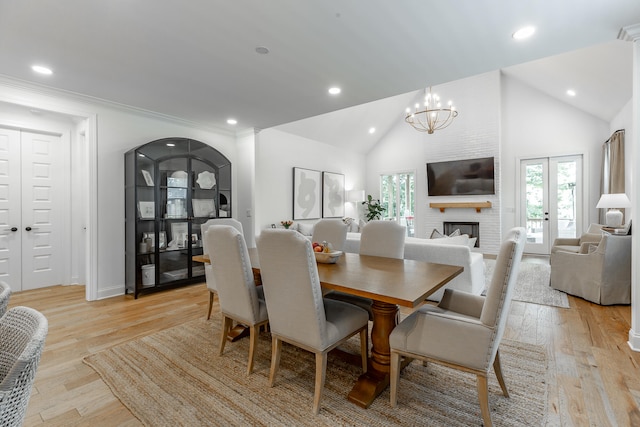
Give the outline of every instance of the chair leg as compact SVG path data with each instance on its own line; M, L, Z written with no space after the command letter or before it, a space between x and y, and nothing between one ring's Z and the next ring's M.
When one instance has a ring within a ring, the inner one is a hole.
M397 392L399 380L401 358L399 353L391 350L390 361L390 403L392 407L397 407Z
M509 397L509 394L506 385L504 381L503 375L501 371L500 355L498 350L493 365L495 374L505 397Z
M282 342L279 338L273 337L272 342L272 350L271 369L269 383L269 387L273 387L275 380L275 376L276 376L279 365Z
M223 315L223 326L221 335L220 344L219 355L222 355L224 350L227 339L227 337L231 329L232 323L232 319L228 317Z
M253 370L255 351L256 345L257 347L258 338L260 330L260 325L254 325L250 327L250 339L249 358L248 363L247 374L251 374Z
M361 353L362 365L363 373L367 373L368 357L368 328L361 329L360 335L361 349Z
M210 295L209 296L209 304L208 311L207 320L209 320L211 316L212 308L214 300L214 296L215 294L213 291L209 290Z
M316 353L316 361L315 388L313 408L313 413L318 415L319 411L320 403L325 382L326 375L327 357L327 352L322 352L320 353Z
M490 414L488 398L488 384L487 377L483 375L477 374L477 385L479 400L483 421L484 427L492 427L491 415Z

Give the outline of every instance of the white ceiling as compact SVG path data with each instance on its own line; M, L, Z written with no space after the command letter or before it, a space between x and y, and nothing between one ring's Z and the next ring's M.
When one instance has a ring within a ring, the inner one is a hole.
M556 97L566 90L566 82L572 82L579 94L572 102L599 117L609 119L631 96L631 48L628 42L615 41L621 28L640 23L640 0L538 0L534 1L468 0L455 2L426 0L321 0L227 0L151 1L57 0L53 2L0 0L0 75L78 93L185 119L202 125L231 130L274 127L312 117L325 128L342 132L317 139L337 144L335 135L342 135L362 152L389 124L368 124L376 118L389 121L389 110L401 112L419 89L498 69ZM533 39L516 43L509 35L526 23L538 27ZM35 75L29 67L36 63L48 65L55 71L52 76ZM326 93L331 84L342 86L343 93L333 98ZM270 53L262 56L254 51L257 46L268 46ZM340 110L348 112L349 117L323 115ZM226 124L228 116L239 120L236 128ZM347 138L351 133L364 132L367 137ZM373 138L366 132L371 125L378 129ZM569 52L552 60L536 60Z

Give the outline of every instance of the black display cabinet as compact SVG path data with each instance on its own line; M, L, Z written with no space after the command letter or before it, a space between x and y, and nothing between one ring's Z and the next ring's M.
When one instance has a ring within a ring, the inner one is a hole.
M231 217L231 162L218 151L202 142L184 138L165 138L148 143L125 153L125 271L126 293L132 293L136 299L141 294L203 281L204 277L204 264L192 260L192 256L202 254L202 242L201 225L211 218Z

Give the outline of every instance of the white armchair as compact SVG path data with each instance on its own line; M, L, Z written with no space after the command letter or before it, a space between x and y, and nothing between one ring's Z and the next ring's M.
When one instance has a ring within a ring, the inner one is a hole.
M551 266L550 287L598 304L606 305L619 304L630 304L631 300L631 236L604 235L599 243L583 247L580 253L574 253L563 251L557 251L551 254L550 261Z

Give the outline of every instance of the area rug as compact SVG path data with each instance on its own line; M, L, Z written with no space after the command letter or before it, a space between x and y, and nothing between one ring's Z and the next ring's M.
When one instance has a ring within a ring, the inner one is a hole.
M514 300L543 305L565 308L569 308L568 298L566 294L560 291L554 289L549 286L550 270L550 266L545 264L526 262L521 262L513 298ZM495 265L495 260L491 259L485 259L485 283L488 285L491 279Z
M314 388L314 355L284 343L282 351L280 368L274 388L268 387L271 344L269 332L261 333L257 350L254 373L247 375L248 339L228 344L223 355L218 357L219 319L193 321L118 346L87 357L83 361L96 370L118 398L145 426L387 426L402 425L459 426L482 425L475 376L432 364L426 367L415 361L401 373L397 408L390 407L388 387L367 410L346 401L346 396L361 372L359 368L330 353L320 413L313 416L312 407ZM544 347L504 340L500 348L504 374L510 394L510 399L503 396L494 374L490 375L489 396L494 424L502 426L536 426L545 424L547 409L547 359ZM357 338L346 343L343 349L356 354L359 346Z

